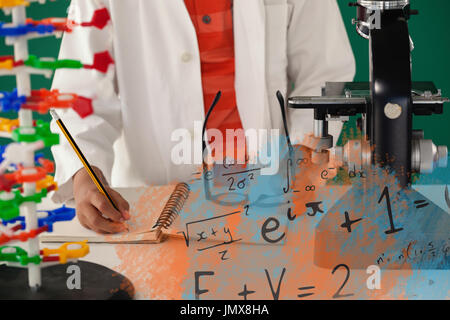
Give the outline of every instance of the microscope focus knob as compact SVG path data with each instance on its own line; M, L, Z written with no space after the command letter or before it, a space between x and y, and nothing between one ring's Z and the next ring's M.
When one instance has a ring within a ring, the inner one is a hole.
M347 167L348 171L362 171L370 165L372 161L372 154L370 144L367 140L349 140L343 147L337 146L332 149L332 158L337 166L342 166Z
M413 139L412 152L412 169L420 173L431 173L437 168L446 168L448 164L448 150L446 146L436 146L432 140L418 139Z
M441 168L446 168L448 164L448 150L447 146L438 146L437 149L437 166Z

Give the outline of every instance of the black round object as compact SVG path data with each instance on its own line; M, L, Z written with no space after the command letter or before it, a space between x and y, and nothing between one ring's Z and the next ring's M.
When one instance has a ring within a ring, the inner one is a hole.
M82 261L75 263L71 263L63 265L56 265L42 269L42 286L37 290L33 290L28 287L28 270L23 268L16 268L8 267L4 265L0 266L0 300L129 300L133 298L134 294L134 288L131 282L126 278L118 273L98 264ZM70 265L78 266L80 269L81 289L69 289L67 284L68 280L73 274L67 271Z
M210 24L212 19L211 18L209 15L204 15L202 19L202 21L206 24Z

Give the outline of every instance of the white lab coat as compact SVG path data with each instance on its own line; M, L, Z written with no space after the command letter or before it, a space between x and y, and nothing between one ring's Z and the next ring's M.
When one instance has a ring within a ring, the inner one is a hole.
M192 166L174 165L171 159L171 149L177 142L170 140L174 129L185 128L192 132L194 121L204 121L204 110L199 53L195 30L183 0L73 0L68 15L76 21L89 21L94 10L106 4L112 17L112 26L101 31L94 28L78 28L71 34L64 35L59 58L79 59L90 64L94 53L110 49L115 60L116 78L114 91L108 88L106 75L90 70L60 70L56 72L53 88L94 98L95 114L83 120L71 110L58 112L90 163L100 168L114 187L130 187L154 184L164 184L185 179L196 169ZM355 71L355 61L336 0L234 0L234 20L237 104L244 129L283 128L279 106L275 94L277 90L289 95L320 95L322 87L326 81L352 81ZM66 201L72 197L72 175L83 166L62 135L61 144L52 149L56 163L56 179L61 189L52 197L56 201ZM306 132L312 132L312 111L288 110L290 135L299 138ZM342 124L332 122L329 133L339 134ZM53 122L52 131L60 132Z

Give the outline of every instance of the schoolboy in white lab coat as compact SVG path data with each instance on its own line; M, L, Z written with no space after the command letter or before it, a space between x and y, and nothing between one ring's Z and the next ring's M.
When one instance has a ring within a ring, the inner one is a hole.
M199 12L189 11L188 0L73 0L68 16L75 21L89 21L94 11L104 6L109 9L113 26L100 30L93 28L80 28L64 36L60 53L60 59L69 58L91 63L94 53L110 50L115 60L114 90L108 88L108 78L98 72L83 70L59 70L55 75L53 87L65 92L71 92L94 98L95 114L82 120L73 111L61 112L61 117L90 163L113 187L130 187L154 184L164 184L183 179L193 172L191 166L175 165L171 158L171 151L176 142L170 140L175 129L184 128L193 133L194 121L203 121L205 117L205 106L212 103L204 91L211 83L205 75L204 47L209 45L199 34L231 22L224 20L226 15L205 12L205 1L223 2L231 7L232 21L234 66L233 71L235 105L243 129L261 129L282 128L282 119L275 93L278 89L286 96L319 95L326 81L352 81L355 71L354 58L336 0L190 0L190 5ZM62 144L53 149L56 166L56 179L61 189L52 198L57 201L65 201L75 197L79 221L86 227L102 233L115 233L125 229L124 220L129 219L128 204L117 192L109 189L120 210L116 212L98 191L69 145L62 139ZM303 134L312 131L312 111L288 110L289 128L293 137L301 138ZM341 130L341 123L331 122L330 133L336 136ZM52 124L55 133L59 130Z

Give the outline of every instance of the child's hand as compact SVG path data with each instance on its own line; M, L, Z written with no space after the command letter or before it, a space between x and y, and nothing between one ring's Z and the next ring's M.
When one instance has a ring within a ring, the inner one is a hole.
M80 222L84 227L100 233L116 233L124 231L128 229L125 221L130 219L128 202L117 192L110 188L103 177L102 173L99 169L94 167L93 169L105 187L107 191L120 211L115 210L106 197L99 191L87 172L84 168L78 171L73 178L73 193L75 198L77 215Z

